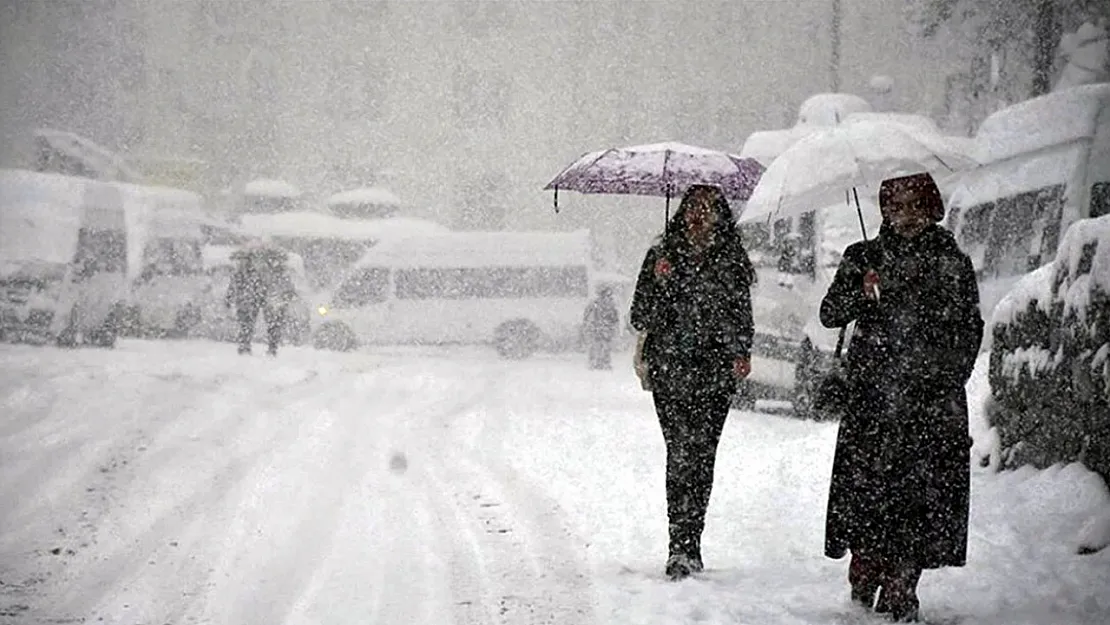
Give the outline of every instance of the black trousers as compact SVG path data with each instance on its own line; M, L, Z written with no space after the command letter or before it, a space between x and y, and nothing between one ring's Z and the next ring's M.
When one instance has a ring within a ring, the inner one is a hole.
M685 555L701 560L700 542L713 483L716 451L730 407L731 390L720 385L707 384L696 376L682 376L677 379L653 379L653 399L666 446L666 485L669 531L669 555Z
M263 304L258 306L242 306L237 309L239 353L250 353L255 324L261 310L266 324L268 350L275 353L281 340L282 330L284 322L285 310L283 306Z

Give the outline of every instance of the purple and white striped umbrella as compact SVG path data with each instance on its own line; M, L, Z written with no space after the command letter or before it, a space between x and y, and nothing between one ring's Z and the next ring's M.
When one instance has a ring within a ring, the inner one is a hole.
M590 194L621 194L657 196L670 198L681 196L689 186L697 184L713 185L721 188L727 198L742 201L748 198L759 181L764 168L757 160L719 151L673 142L609 149L585 154L557 175L544 189L556 191L556 208L558 190L570 190Z

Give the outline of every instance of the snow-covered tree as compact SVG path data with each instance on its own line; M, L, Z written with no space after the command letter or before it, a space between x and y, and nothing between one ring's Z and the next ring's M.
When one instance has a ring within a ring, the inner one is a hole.
M1086 22L1075 32L1065 35L1061 41L1059 56L1065 65L1055 86L1057 90L1088 84L1110 81L1110 26L1105 19L1098 23Z
M975 52L975 56L992 64L992 76L997 79L1001 71L1007 79L1021 83L1015 86L1022 97L1030 97L1047 93L1051 88L1059 60L1058 49L1063 33L1075 30L1083 23L1110 16L1110 4L1104 0L917 0L910 4L913 19L920 27L923 35L933 37L946 27ZM999 59L1003 59L1010 66L1008 70L1000 70Z

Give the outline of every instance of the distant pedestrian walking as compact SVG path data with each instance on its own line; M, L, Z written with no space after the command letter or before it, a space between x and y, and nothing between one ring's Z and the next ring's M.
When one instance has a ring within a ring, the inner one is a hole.
M613 344L619 324L619 314L614 301L611 288L604 286L598 289L596 297L586 307L583 322L583 332L587 350L590 370L611 369L611 353Z

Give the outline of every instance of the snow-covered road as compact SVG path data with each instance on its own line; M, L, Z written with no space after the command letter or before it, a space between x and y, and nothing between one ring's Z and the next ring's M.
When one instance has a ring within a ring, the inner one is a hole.
M649 401L620 357L615 372L589 372L577 358L551 357L520 363L501 362L482 349L423 350L400 349L342 355L289 348L276 359L236 356L227 344L126 342L114 351L72 351L0 345L0 623L102 622L150 625L200 623L245 625L374 623L393 624L825 623L868 622L847 606L843 564L821 557L824 496L836 427L752 413L733 413L724 435L705 540L706 574L677 584L661 580L666 528L662 480L662 443ZM1110 553L1076 557L1072 538L1080 525L1110 502L1094 475L1074 466L1040 472L978 473L974 483L971 561L966 568L927 573L921 587L926 619L978 623L1102 624L1110 620Z

